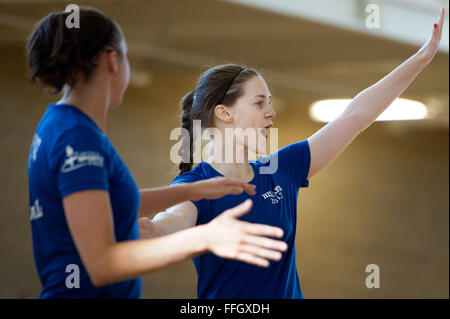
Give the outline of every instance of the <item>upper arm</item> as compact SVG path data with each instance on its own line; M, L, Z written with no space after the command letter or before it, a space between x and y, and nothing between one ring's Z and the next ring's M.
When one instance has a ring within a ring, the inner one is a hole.
M64 210L69 229L80 256L93 282L95 282L98 272L103 270L96 268L96 263L111 245L115 244L114 226L111 210L109 195L107 191L101 190L86 190L73 193L63 198L63 202Z
M90 276L92 282L95 283L102 270L95 267L96 261L100 259L108 247L115 243L114 225L109 195L108 168L108 157L105 151L104 141L100 135L88 127L77 127L65 132L56 140L51 150L50 164L55 174L58 191L62 199L65 214L69 229L80 256Z
M314 176L334 161L353 140L360 134L358 121L353 116L345 112L332 121L328 123L318 131L308 138L311 156L311 161L308 179Z
M164 234L168 234L192 227L196 225L199 213L201 213L205 200L201 200L197 201L186 201L173 206L158 214L152 219L152 222L160 227ZM204 179L200 175L190 171L178 176L172 181L171 185L191 183Z
M175 205L156 215L152 220L153 223L160 227L163 231L165 235L195 226L197 221L198 216L198 212L197 208L192 201L187 201L179 204Z

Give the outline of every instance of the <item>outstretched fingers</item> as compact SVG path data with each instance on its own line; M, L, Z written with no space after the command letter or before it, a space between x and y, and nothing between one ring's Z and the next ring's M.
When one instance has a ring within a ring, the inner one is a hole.
M255 185L246 183L242 181L230 178L225 178L224 180L224 184L228 186L241 188L242 189L248 193L250 195L254 195L256 186Z
M445 12L444 8L441 8L441 10L439 20L439 40L441 39L443 28L445 17Z
M223 215L234 218L238 218L242 216L248 212L251 208L253 203L252 200L248 199L239 205L227 210L224 213L223 211Z
M275 251L270 249L263 248L259 246L244 244L240 246L240 251L246 252L258 257L271 260L278 261L281 259L282 255L279 251Z
M225 186L225 190L226 194L230 194L235 195L241 194L244 190L242 187L234 186Z
M439 30L442 32L444 22L445 18L445 9L443 8L442 7L440 12L439 19Z
M246 222L242 222L243 224L244 230L249 234L259 236L266 236L270 237L281 238L282 237L284 233L282 229L278 227L271 226L260 224L255 224Z
M234 259L241 261L251 264L261 267L268 267L270 264L268 260L260 257L258 257L250 253L244 252L239 252L236 256L236 258Z
M434 24L434 31L433 35L435 35L435 39L439 41L441 39L444 21L445 19L445 12L444 8L441 8L438 16L438 20L437 23Z
M274 240L269 238L258 236L250 235L248 235L244 237L243 241L244 243L264 248L283 252L287 250L288 249L288 245L284 242L279 240Z

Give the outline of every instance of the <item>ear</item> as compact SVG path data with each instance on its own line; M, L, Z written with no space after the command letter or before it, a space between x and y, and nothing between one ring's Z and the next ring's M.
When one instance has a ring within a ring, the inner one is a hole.
M227 107L221 104L220 104L216 106L215 105L214 112L215 116L224 123L229 124L233 121L233 119L232 115Z
M106 51L106 57L108 70L113 73L117 73L119 69L119 57L116 51L112 50L110 51Z

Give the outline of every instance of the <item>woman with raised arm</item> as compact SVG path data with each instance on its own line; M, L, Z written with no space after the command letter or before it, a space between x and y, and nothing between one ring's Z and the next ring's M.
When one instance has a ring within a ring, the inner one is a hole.
M252 204L250 200L228 210L207 224L160 238L139 240L138 217L148 216L178 203L190 200L213 199L229 194L247 193L252 196L255 191L253 186L234 179L226 178L209 179L194 184L139 190L130 172L106 136L106 120L109 109L119 106L129 81L129 66L126 43L119 25L99 11L88 7L80 7L80 28L67 28L65 23L68 16L66 12L52 13L38 23L28 42L27 49L31 80L43 86L53 88L54 93L63 92L62 100L49 106L36 129L29 155L28 165L31 226L35 261L42 285L41 298L140 298L142 288L141 275L206 252L211 252L225 258L232 258L260 266L266 266L269 260L280 260L282 251L287 249L286 243L268 237L280 238L284 232L276 227L246 223L236 219L248 212Z
M428 41L413 55L384 78L355 96L342 114L307 139L284 147L264 160L248 161L247 150L262 154L266 153L267 128L271 127L276 113L271 105L271 95L263 78L254 70L236 65L223 65L212 68L202 74L195 89L182 99L182 126L190 132L193 128L193 120L201 120L202 127L218 129L222 134L215 134L211 141L212 157L200 163L192 169L192 160L180 163L180 174L172 184L195 182L212 177L225 176L256 185L256 195L253 208L243 219L281 227L284 231L283 239L289 247L280 262L273 263L267 268L260 268L208 254L193 258L198 276L198 298L303 298L296 266L295 243L298 192L300 187L308 187L310 179L334 161L352 141L374 121L410 84L415 78L432 60L438 49L444 21L444 10L441 9L438 20ZM153 220L142 221L142 227L147 234L167 234L196 225L208 223L223 210L233 206L249 197L246 193L211 200L189 201L176 205L157 215ZM234 154L240 154L237 149L244 149L244 163L236 161L237 157L232 154L233 163L226 162L226 129L238 131L254 131L257 140L253 141L244 134L236 134L237 138L232 139ZM187 142L192 156L192 141Z

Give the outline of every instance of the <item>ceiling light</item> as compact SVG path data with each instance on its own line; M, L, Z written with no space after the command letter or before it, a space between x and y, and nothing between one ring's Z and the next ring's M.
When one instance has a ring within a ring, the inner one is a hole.
M410 120L415 120L427 118L427 108L424 104L417 101L407 99L397 98L375 121L387 121ZM324 100L318 101L312 104L309 110L309 115L314 121L323 122L329 122L338 117L346 108L352 100L350 99L330 99L328 100Z

